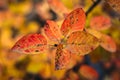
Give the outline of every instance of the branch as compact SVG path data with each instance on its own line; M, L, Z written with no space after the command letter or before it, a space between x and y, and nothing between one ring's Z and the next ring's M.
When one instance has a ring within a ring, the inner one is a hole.
M92 4L91 6L86 12L86 17L98 4L103 0L96 0L98 1L94 2L93 6Z

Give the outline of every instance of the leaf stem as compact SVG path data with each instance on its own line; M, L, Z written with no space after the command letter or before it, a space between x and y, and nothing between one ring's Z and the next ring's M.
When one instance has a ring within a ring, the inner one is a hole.
M88 15L99 3L103 0L97 0L97 1L92 4L94 5L90 5L92 6L86 11L86 16L88 16Z

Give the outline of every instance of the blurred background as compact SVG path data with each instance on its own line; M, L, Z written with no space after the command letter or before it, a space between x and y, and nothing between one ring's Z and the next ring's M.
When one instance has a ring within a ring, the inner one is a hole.
M86 65L93 69L94 71L92 72L96 71L97 76L96 80L120 80L120 3L116 3L118 8L114 8L116 7L116 5L115 5L111 7L110 5L111 5L108 0L104 1L104 0L56 0L0 0L0 42L1 40L0 47L0 80L95 80L88 77L91 76L89 73L87 77L81 74L81 70L80 70L82 65ZM89 54L84 56L85 57L76 57L76 59L73 64L71 69L60 70L56 71L53 68L54 64L53 66L45 54L31 55L27 55L15 53L10 51L11 48L15 43L19 39L26 34L39 32L39 34L44 26L46 20L50 19L56 21L60 27L63 21L66 14L78 7L82 7L86 13L87 14L86 23L85 27L89 27L90 25L91 18L97 15L102 15L109 16L111 20L112 24L110 28L106 30L101 31L101 32L111 36L114 40L117 46L117 48L116 52L112 52L112 53L106 50L101 47L99 47ZM96 77L94 74L93 73L93 77ZM109 0L111 1L115 2L111 0Z

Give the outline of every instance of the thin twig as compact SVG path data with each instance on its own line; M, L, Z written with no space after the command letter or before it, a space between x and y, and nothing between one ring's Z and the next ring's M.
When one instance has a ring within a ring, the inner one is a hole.
M86 17L98 4L103 0L96 0L98 1L94 2L93 6L92 4L91 6L86 12Z

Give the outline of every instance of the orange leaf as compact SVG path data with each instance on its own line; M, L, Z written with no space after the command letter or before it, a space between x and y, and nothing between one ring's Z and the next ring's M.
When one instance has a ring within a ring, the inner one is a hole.
M100 45L106 50L111 52L115 52L116 50L116 45L114 41L110 36L103 34L102 35L101 41Z
M86 78L92 80L97 80L98 79L98 75L97 71L93 68L87 65L82 65L79 70L80 74Z
M55 56L55 69L58 70L66 68L69 64L71 59L71 53L67 50L63 49L63 45L61 44L60 43L57 47L56 53Z
M92 18L90 22L90 27L96 30L104 30L109 28L110 26L111 28L111 19L109 17L103 16L96 16Z
M73 53L75 53L79 55L83 55L87 54L92 51L97 47L99 46L99 40L97 38L90 34L84 31L76 31L78 32L73 32L72 35L71 33L69 37L68 35L67 43L65 44L67 44L66 48Z
M84 30L89 33L99 39L102 37L102 33L94 29L88 28Z
M55 41L59 42L62 37L62 35L58 26L54 21L47 20L46 23L46 25L44 27L44 32L45 34L49 39L50 40L54 41L57 42Z

